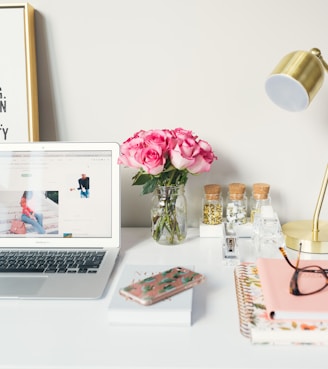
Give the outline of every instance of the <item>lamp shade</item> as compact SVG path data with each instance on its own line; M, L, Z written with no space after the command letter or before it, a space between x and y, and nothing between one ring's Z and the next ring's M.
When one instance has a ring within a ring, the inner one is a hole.
M266 93L272 101L280 107L286 110L296 112L306 109L322 85L325 71L321 61L312 49L311 51L295 51L285 56L279 63L268 78L265 84Z

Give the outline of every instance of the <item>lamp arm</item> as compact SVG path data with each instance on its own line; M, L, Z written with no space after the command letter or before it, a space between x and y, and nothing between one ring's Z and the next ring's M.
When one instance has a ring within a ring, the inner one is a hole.
M328 183L328 164L327 166L324 177L319 195L316 206L313 218L312 227L312 240L314 241L318 241L319 225L319 217L324 198Z
M318 58L321 62L323 66L327 73L328 71L328 65L323 58L321 53L320 49L316 48L312 48L310 51L311 53L317 57L318 57Z

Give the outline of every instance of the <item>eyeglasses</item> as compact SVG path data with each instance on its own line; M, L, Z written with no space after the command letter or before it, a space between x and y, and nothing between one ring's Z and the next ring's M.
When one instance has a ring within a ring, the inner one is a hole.
M290 281L290 293L297 296L308 295L314 294L322 290L327 287L328 283L328 269L324 269L316 265L312 265L301 268L299 268L299 264L300 260L302 244L300 243L299 251L295 267L288 258L285 250L283 247L279 247L280 251L289 265L295 270Z

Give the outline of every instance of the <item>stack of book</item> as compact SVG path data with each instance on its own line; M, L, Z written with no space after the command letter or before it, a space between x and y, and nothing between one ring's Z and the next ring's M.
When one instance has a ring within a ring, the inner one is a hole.
M328 287L316 294L304 296L295 296L289 293L289 283L294 271L283 259L259 258L256 263L248 263L244 262L236 266L234 272L241 333L255 344L303 344L328 345ZM306 265L318 265L323 267L328 265L328 261L315 261L302 261L302 267Z
M144 306L121 296L119 291L123 287L125 287L131 283L173 267L172 265L133 265L127 264L124 267L114 290L109 306L109 311L108 318L110 324L115 325L164 326L191 326L193 322L192 319L192 311L193 289L191 288L183 292L165 300L150 306Z

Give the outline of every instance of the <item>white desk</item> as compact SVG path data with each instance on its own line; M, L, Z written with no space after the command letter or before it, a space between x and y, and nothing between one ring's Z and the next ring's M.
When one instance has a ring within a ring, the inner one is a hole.
M112 286L104 299L93 301L0 301L0 368L93 368L202 368L262 368L327 368L327 347L305 346L253 346L239 332L239 326L232 267L225 267L221 265L220 247L216 239L198 238L198 230L190 229L187 241L182 245L170 247L157 245L150 237L150 229L132 228L122 230L123 248L118 265L111 279ZM194 294L193 325L189 327L163 327L111 326L107 320L108 314L107 309L111 294L124 264L166 264L195 265L196 270L207 276L206 283L195 288Z

